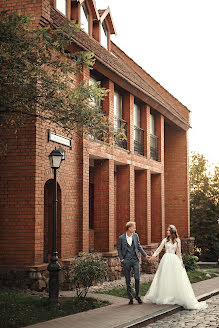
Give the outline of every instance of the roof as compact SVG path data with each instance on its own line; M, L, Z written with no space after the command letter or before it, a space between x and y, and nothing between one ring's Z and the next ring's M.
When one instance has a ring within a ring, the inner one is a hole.
M110 34L116 34L115 26L113 20L111 12L109 7L106 9L102 10L98 10L99 15L101 24L105 19L107 19L109 24L110 30Z
M133 87L145 95L148 100L148 104L152 103L154 108L160 112L166 117L185 130L186 130L190 127L189 120L189 110L178 101L157 82L139 66L127 56L127 60L124 60L125 56L122 58L116 54L116 56L112 54L97 41L84 32L81 31L74 34L72 41L82 49L94 53L96 60L120 77ZM51 15L54 25L61 25L60 16L54 8L51 8ZM130 59L135 65L129 64ZM117 48L122 54L122 49ZM188 111L187 115L184 114Z

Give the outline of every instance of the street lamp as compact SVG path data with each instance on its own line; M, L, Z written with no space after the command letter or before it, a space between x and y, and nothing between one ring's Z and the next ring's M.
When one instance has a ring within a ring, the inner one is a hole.
M60 151L55 148L56 149L52 151L49 156L51 168L53 169L54 173L54 183L53 206L53 217L52 240L52 254L49 265L48 264L49 278L49 300L53 303L58 303L59 289L59 280L58 275L61 268L60 264L58 263L57 242L57 187L56 170L60 167L62 159L63 159L63 155Z

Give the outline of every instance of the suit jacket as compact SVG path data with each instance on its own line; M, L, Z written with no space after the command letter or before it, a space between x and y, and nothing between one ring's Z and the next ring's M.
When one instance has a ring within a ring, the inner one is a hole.
M121 262L122 261L123 261L126 255L127 251L127 246L128 248L126 237L126 233L125 233L119 237L118 242L118 254ZM135 248L136 255L139 261L138 250L145 258L147 255L141 246L139 240L137 233L134 233L133 236L133 240Z

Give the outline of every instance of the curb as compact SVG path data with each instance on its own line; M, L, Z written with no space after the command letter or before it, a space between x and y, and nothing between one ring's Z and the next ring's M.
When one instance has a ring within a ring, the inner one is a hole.
M165 317L169 316L185 309L181 306L175 305L171 306L170 305L167 309L158 311L152 314L144 316L131 322L127 323L114 327L115 328L139 328L144 327L159 320L160 320ZM198 302L199 301L203 301L212 297L219 294L219 289L215 290L214 290L209 293L203 294L197 297Z

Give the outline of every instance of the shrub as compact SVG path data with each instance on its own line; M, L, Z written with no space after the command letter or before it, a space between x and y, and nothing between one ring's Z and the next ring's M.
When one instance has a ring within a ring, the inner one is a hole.
M85 298L91 285L95 282L95 283L104 281L107 276L107 265L105 260L99 254L95 253L80 253L76 260L71 265L70 271L70 275L69 280L72 282L76 289L77 297L81 299Z
M183 261L186 271L193 271L197 269L198 267L197 263L198 259L198 257L197 256L193 256L186 254L184 255L183 256Z

